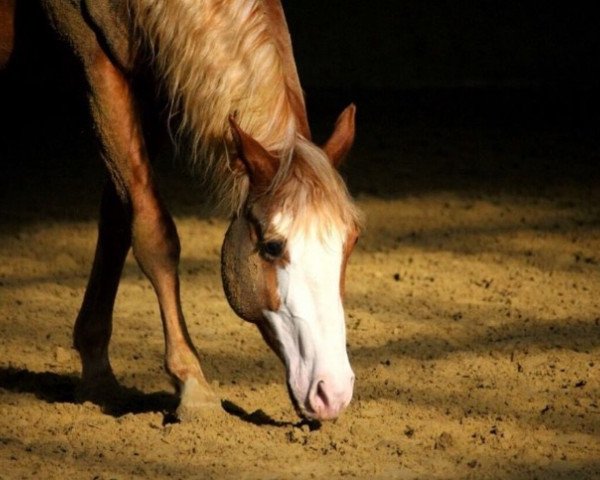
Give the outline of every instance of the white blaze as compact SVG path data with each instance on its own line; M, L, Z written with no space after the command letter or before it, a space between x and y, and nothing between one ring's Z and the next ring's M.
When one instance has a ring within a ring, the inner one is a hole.
M338 232L332 232L322 236L311 230L291 236L287 241L289 263L283 268L278 268L277 277L281 306L278 312L264 311L265 316L280 345L280 351L286 367L289 386L300 407L310 416L321 418L333 418L349 403L352 393L354 375L351 369L346 350L345 319L340 293L340 280L345 234Z

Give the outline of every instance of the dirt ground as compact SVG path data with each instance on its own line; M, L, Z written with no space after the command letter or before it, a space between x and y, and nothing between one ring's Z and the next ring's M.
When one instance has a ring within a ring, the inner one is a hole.
M368 222L348 269L346 302L349 354L357 378L354 401L340 419L313 429L298 423L285 390L283 367L264 344L256 328L239 320L228 308L220 285L219 248L227 222L207 207L194 180L162 166L160 177L167 202L173 207L183 245L181 269L184 308L191 334L201 353L204 370L227 408L189 423L173 423L172 411L177 400L162 368L163 340L157 306L151 287L129 257L116 304L111 356L117 377L132 393L123 404L108 412L93 403L77 403L79 362L71 343L71 332L91 264L96 234L95 212L100 190L98 161L85 129L70 125L57 147L56 135L17 136L4 137L4 157L13 159L2 185L0 236L0 479L51 478L123 479L128 478L222 478L577 479L600 478L600 193L598 187L599 141L596 129L508 126L490 122L482 126L461 115L461 121L424 122L390 115L359 120L359 138L345 173ZM38 131L52 130L53 121L33 120Z

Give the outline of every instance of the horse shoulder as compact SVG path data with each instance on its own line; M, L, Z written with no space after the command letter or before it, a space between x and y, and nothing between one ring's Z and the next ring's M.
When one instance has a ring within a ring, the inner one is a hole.
M54 29L71 47L74 52L82 61L85 68L93 65L98 55L107 55L117 66L126 71L131 69L132 60L128 29L128 19L125 2L119 2L115 0L43 0L42 3L47 13L49 21Z
M123 69L130 70L132 66L133 54L133 42L131 42L129 23L129 15L127 9L127 2L120 0L82 0L86 9L93 27L99 37L100 41L114 61Z

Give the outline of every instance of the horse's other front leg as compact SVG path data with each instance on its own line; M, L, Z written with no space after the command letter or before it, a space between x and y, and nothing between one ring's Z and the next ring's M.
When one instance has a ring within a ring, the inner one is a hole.
M131 216L128 205L118 196L113 184L109 181L104 188L101 206L96 251L92 269L81 308L75 324L74 333L74 344L80 355L82 363L82 376L83 396L95 398L110 395L117 385L109 361L108 349L112 328L112 312L122 270L127 253L131 245Z
M180 302L178 267L180 252L179 238L172 218L160 199L146 151L141 125L130 84L123 74L103 52L99 50L86 70L91 89L91 109L102 146L102 155L110 172L118 194L123 202L127 202L131 213L131 243L134 255L139 265L152 284L158 298L165 337L165 363L167 371L175 381L181 396L178 412L180 417L190 415L195 411L218 403L202 372L198 356L187 330Z

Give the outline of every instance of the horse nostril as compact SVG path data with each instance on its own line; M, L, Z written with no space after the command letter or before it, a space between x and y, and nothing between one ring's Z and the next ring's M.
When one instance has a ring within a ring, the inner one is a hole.
M306 405L311 416L320 420L328 420L336 418L340 413L348 404L350 400L352 391L352 385L346 385L345 388L337 387L336 383L329 378L325 378L314 382L307 399ZM349 378L352 380L353 376Z
M325 383L324 381L319 381L317 385L316 394L317 399L326 407L330 407L329 406L330 401L324 387Z

